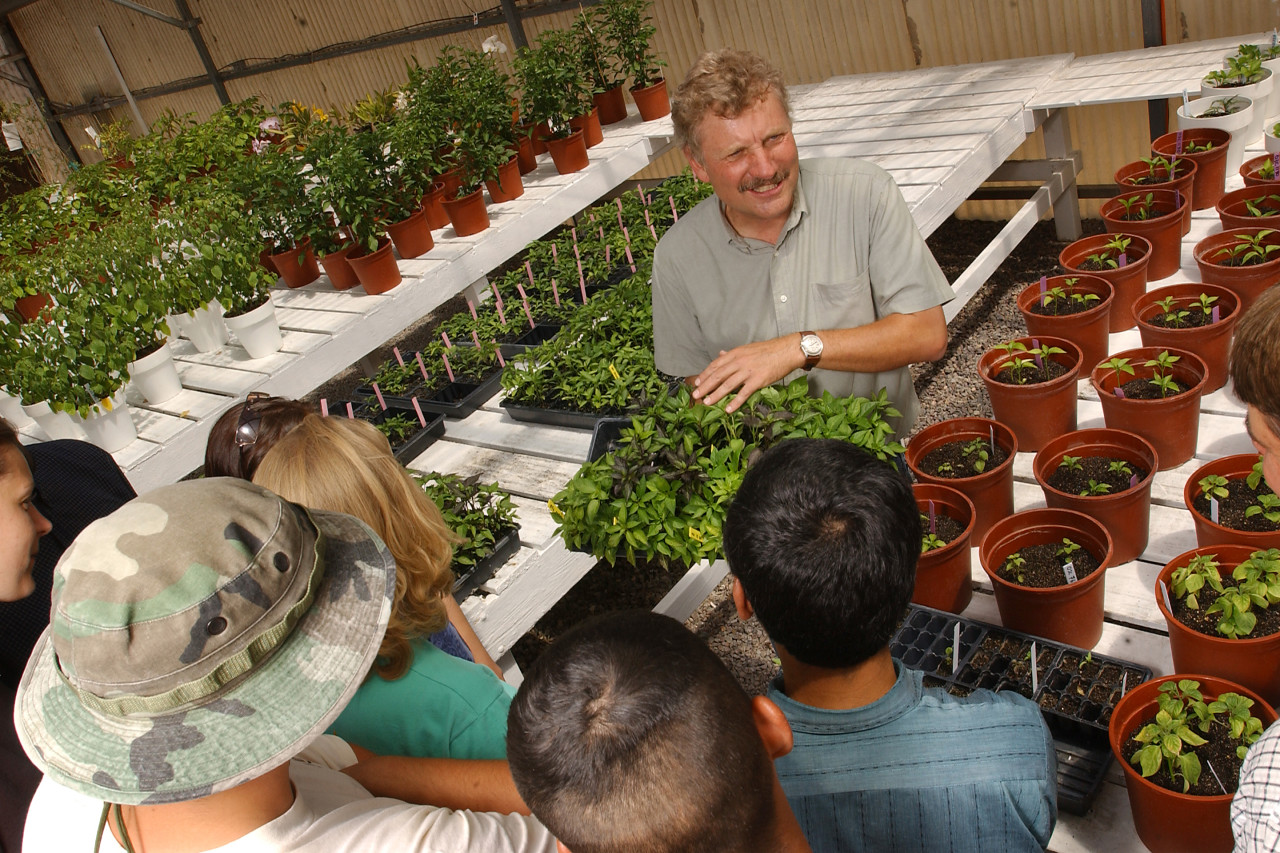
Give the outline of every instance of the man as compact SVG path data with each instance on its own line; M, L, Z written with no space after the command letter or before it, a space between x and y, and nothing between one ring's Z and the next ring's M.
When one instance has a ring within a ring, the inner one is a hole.
M1056 820L1056 762L1052 739L1035 704L1018 695L977 690L963 699L922 685L922 674L891 659L888 645L910 599L921 538L920 516L907 480L893 468L844 441L796 438L774 446L748 472L728 512L724 533L726 556L734 577L733 598L741 619L756 615L776 648L783 672L768 691L792 725L794 750L775 762L782 785L814 851L874 850L1035 851L1047 845Z
M1245 312L1236 329L1231 351L1229 371L1236 396L1246 404L1246 428L1263 461L1263 471L1268 486L1274 491L1280 488L1280 287L1272 286ZM1250 749L1241 770L1238 788L1231 809L1233 830L1238 853L1258 853L1280 849L1280 726L1273 725Z
M827 390L838 396L871 395L883 387L903 416L894 428L901 438L915 421L918 405L907 364L941 359L948 343L942 305L954 295L914 223L900 191L885 171L869 163L851 159L799 160L786 95L779 73L758 56L731 49L701 55L676 93L672 106L676 135L696 177L711 184L716 193L680 219L660 240L653 259L654 361L659 371L689 379L695 398L711 404L734 392L733 410L758 389L805 370L815 393Z
M749 699L721 662L703 643L673 619L644 611L603 616L574 627L534 663L511 706L508 730L508 757L517 788L532 810L557 836L560 850L576 853L680 853L702 851L783 853L809 850L782 793L770 760L790 749L791 734L778 708L763 697Z
M388 622L396 569L387 548L363 524L345 515L303 509L243 480L216 478L177 483L140 497L86 528L57 566L51 625L36 648L20 683L15 717L24 748L45 774L27 817L25 847L31 851L89 849L96 832L104 850L190 851L529 850L548 853L555 848L546 830L528 817L440 809L376 798L338 769L358 762L353 748L333 737L316 738L331 724L370 669Z

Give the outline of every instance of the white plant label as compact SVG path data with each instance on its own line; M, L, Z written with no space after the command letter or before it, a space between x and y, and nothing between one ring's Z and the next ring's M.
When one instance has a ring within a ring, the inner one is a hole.
M1216 498L1210 497L1210 515L1211 519L1214 523L1218 523L1219 517L1219 506Z
M1067 580L1068 584L1075 584L1078 580L1072 560L1067 562L1063 566L1063 570Z
M1167 586L1162 579L1159 583L1163 599L1167 610L1171 613L1172 609L1171 600Z
M17 124L10 122L5 122L0 127L2 129L4 138L9 151L17 151L22 150L23 144L18 132Z
M1032 641L1031 648L1031 666L1032 686L1033 694L1038 691L1038 660L1037 645L1035 641Z
M961 626L958 621L954 626L954 631L952 651L952 674L955 675L958 671L958 662L961 656L960 651L960 642Z

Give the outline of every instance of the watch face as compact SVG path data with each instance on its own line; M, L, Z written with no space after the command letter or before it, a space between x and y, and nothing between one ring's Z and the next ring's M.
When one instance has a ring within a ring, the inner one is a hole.
M816 356L821 355L823 348L822 340L816 335L806 335L802 337L800 342L803 353L807 356Z

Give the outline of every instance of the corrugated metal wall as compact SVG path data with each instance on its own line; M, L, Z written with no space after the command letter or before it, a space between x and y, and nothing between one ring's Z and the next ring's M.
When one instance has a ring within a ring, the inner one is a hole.
M898 70L1066 52L1084 55L1143 47L1142 0L788 0L654 0L655 46L669 63L669 76L677 80L700 51L729 45L758 51L777 63L790 83L815 83L834 75ZM186 32L102 0L40 0L10 16L53 102L78 105L98 96L120 94L93 27L101 26L130 88L139 89L205 73ZM301 53L427 22L472 15L467 0L368 0L360 4L339 4L324 0L190 0L216 66ZM406 59L430 63L445 43L476 45L495 32L511 43L503 25L371 51L228 82L226 87L233 100L255 95L271 105L291 98L324 107L349 103L369 92L402 82ZM1115 167L1145 153L1149 132L1145 104L1073 109L1070 120L1074 143L1085 152L1084 183L1108 183ZM1261 31L1280 23L1280 0L1163 0L1164 37L1168 44ZM218 106L211 87L141 101L148 123L167 110L204 116ZM524 29L531 43L548 27L568 27L574 13L566 11L525 20ZM1008 216L1017 204L987 201L962 208L967 215ZM669 154L643 173L646 178L669 174L684 166L679 154ZM85 145L84 118L64 123L74 142ZM1016 156L1043 156L1042 145L1033 137ZM147 0L156 10L173 15L168 0ZM97 117L103 121L128 114L122 107Z

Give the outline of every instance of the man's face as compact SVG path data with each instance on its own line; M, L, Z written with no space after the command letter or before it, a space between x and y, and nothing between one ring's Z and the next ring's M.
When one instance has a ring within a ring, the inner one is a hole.
M740 235L774 241L790 213L798 180L798 152L791 131L791 124L778 97L772 93L734 118L711 115L704 117L695 130L701 149L701 160L689 158L695 177L711 184L724 206L729 219Z
M30 471L22 453L11 445L0 446L0 467L5 473L0 476L0 601L16 601L32 593L35 585L31 574L38 548L38 539L51 530L51 525L32 504L34 485Z
M1254 405L1247 405L1246 427L1256 449L1262 455L1264 476L1271 489L1280 493L1280 439L1270 427L1264 415Z

